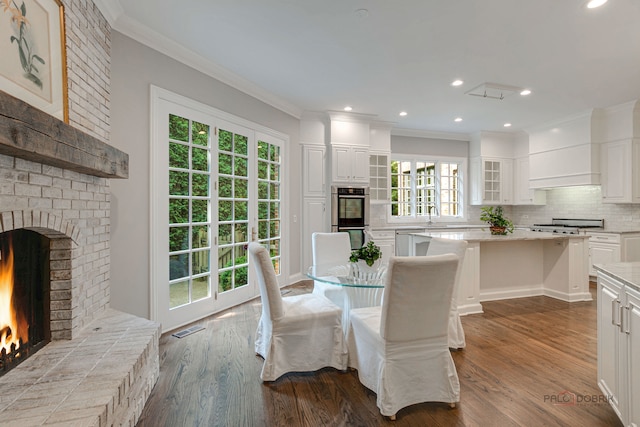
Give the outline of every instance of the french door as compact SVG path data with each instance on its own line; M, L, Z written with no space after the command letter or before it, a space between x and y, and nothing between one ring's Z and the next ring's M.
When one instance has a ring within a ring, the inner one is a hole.
M282 139L218 117L199 104L187 105L160 97L153 102L152 192L154 196L152 214L152 317L162 323L164 332L252 298L260 293L248 265L248 242L257 241L268 247L277 273L281 279L282 245Z

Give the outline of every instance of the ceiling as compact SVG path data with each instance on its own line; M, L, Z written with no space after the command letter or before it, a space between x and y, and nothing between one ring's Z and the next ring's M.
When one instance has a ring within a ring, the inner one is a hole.
M640 98L640 0L611 0L599 9L586 9L586 0L261 0L94 0L113 28L254 96L298 118L305 111L339 111L349 104L355 113L373 115L376 120L396 123L393 128L460 135L482 131L521 131L597 108L617 105ZM506 93L502 100L464 93L486 82L531 89L529 96ZM459 88L450 85L455 78L465 81Z

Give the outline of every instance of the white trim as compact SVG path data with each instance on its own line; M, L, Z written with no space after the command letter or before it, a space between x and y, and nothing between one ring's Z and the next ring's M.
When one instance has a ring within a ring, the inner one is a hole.
M539 124L523 129L526 132L530 134L548 130L551 128L559 126L563 124L572 122L577 120L584 119L591 119L594 113L596 113L601 109L591 109L579 112L562 118L553 120L543 123Z
M544 285L541 283L526 287L526 288L504 290L498 289L491 289L480 291L480 302L503 300L508 299L538 296L544 295L545 293Z
M467 214L468 206L466 202L467 198L468 187L467 183L469 174L468 173L467 158L463 157L447 156L436 156L417 154L410 154L390 153L389 158L389 163L393 160L408 161L414 162L421 161L439 163L456 163L460 165L460 186L461 200L459 204L462 214L458 216L442 216L440 214L432 219L433 224L442 223L467 222ZM385 209L388 224L417 224L425 226L425 216L414 216L410 217L404 216L400 217L391 215L390 207L392 204L390 200L387 204L390 206ZM437 195L438 205L438 210L440 210L440 194ZM437 180L441 179L438 173Z
M337 121L359 123L364 123L369 124L376 119L377 115L361 113L357 113L341 111L336 111L330 110L326 113L329 120L333 121Z
M120 17L124 15L124 9L118 0L93 0L93 2L107 20L111 27L114 27L114 25Z
M392 136L397 136L414 137L423 138L438 139L451 140L464 141L468 142L471 140L471 136L469 134L461 133L446 132L430 131L414 129L398 128L394 128L390 131Z
M289 223L288 218L289 188L288 184L289 172L287 166L290 147L290 139L288 135L225 112L150 84L150 185L151 199L149 217L151 257L149 264L150 290L150 312L152 320L160 321L166 317L164 303L156 287L157 283L168 282L168 276L162 274L162 268L166 269L166 265L161 258L163 249L168 247L168 236L160 235L155 231L165 223L167 216L166 198L156 196L169 187L167 181L158 179L162 165L168 164L168 151L154 147L157 141L163 142L166 137L157 133L167 124L157 122L166 118L163 110L165 105L172 105L178 114L181 109L190 110L191 118L216 127L225 126L231 130L241 127L257 147L257 139L280 145L281 165L280 169L281 207L281 273L278 277L281 286L289 284ZM192 318L177 312L170 316L170 325L163 325L163 331L175 328L227 308L234 302L227 298L225 303L220 295L215 303L207 300L211 310L203 314L205 301L192 303L194 309ZM217 292L218 283L212 263L212 293ZM257 286L252 286L250 281L248 291L251 286L250 298L259 295ZM212 208L212 228L217 228L217 215ZM218 183L218 171L211 171L212 178ZM218 246L212 241L212 258ZM212 153L217 153L217 146L212 148ZM217 195L212 194L212 199L217 199ZM212 237L218 234L212 230Z
M189 108L198 110L205 114L215 116L218 118L243 127L247 127L256 132L260 132L283 140L288 145L290 139L289 136L283 133L269 128L259 124L231 114L178 94L151 84L150 86L152 94L155 93L158 98Z
M158 111L158 102L160 98L155 86L151 86L150 91L150 123L149 160L150 164L149 173L149 183L148 194L150 194L149 213L149 243L150 251L149 274L150 279L149 283L150 301L150 319L155 321L159 318L158 313L158 295L154 285L157 281L156 272L158 269L156 262L158 258L158 247L155 243L155 225L157 215L154 203L154 195L156 191L157 184L155 178L155 174L154 165L159 164L159 160L155 159L156 154L152 148L153 142L159 139L156 130L158 127L155 122L159 116Z

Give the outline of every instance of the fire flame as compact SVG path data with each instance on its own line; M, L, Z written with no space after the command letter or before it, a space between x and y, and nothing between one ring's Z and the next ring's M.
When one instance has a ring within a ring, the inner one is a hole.
M22 331L27 331L28 327L26 323L13 307L12 299L14 286L14 258L11 244L10 243L8 253L4 255L0 261L0 351L5 348L7 352L11 352L11 345L15 344L15 349L19 348Z

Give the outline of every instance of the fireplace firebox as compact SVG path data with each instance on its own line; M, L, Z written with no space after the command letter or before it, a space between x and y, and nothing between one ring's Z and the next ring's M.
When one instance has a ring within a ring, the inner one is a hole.
M49 342L51 338L50 327L49 293L50 285L50 262L49 257L50 239L39 233L24 229L0 233L0 377L22 362Z

